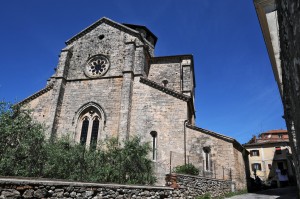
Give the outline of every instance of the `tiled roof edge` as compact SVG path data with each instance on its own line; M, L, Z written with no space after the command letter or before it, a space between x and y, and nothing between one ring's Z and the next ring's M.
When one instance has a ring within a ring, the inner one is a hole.
M192 99L190 97L180 93L176 91L169 88L164 87L153 81L143 77L140 77L140 82L149 86L156 89L161 91L172 96L184 101L188 102Z
M41 90L26 98L18 103L16 104L18 105L22 105L29 102L29 101L33 101L31 100L35 99L45 93L49 91L53 88L53 86L55 85L51 84L50 85Z

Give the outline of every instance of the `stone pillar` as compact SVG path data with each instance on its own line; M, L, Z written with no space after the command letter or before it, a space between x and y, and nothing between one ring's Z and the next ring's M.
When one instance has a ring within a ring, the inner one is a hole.
M122 143L129 138L130 116L131 110L132 92L133 80L134 76L133 72L135 59L135 44L132 42L126 44L125 53L125 64L123 68L123 80L121 94L120 115L119 126L119 130L118 134L119 140Z
M181 64L182 70L182 80L181 78L182 83L181 88L182 86L182 93L191 97L193 97L192 95L193 87L194 87L193 83L191 67L191 60L187 59L183 60L182 60Z
M149 67L146 61L146 55L145 57L144 47L142 46L137 46L135 52L135 64L134 71L135 75L147 76L145 75L148 74L149 68Z
M69 61L72 55L72 54L69 50L65 50L63 51L62 51L60 56L59 61L57 68L56 73L52 78L53 84L54 84L53 91L50 105L51 107L51 112L48 120L47 123L49 125L50 129L49 128L50 134L50 138L53 139L56 137L57 125L61 110L61 106L62 104L65 87L67 74L69 66Z

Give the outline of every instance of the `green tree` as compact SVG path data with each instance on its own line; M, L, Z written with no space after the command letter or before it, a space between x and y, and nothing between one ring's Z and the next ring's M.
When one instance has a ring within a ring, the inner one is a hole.
M12 106L14 105L4 102L0 102L0 175L27 176L41 176L46 156L44 136L43 129L42 125L33 121L31 117L31 112L26 109L21 109L19 105Z
M88 149L86 146L79 143L72 142L69 136L52 140L46 140L44 136L44 129L42 125L32 120L30 111L17 105L12 105L4 102L0 102L0 175L9 176L45 177L50 178L76 180L95 182L104 182L132 184L153 184L156 180L153 173L153 162L147 158L151 150L149 143L142 143L140 138L134 137L125 142L122 147L116 138L109 139L104 143L99 145L94 149Z

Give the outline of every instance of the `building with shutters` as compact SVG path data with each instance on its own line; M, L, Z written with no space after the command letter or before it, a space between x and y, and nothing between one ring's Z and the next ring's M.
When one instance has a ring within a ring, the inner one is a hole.
M255 136L246 144L244 146L249 152L249 165L251 173L251 177L255 178L256 174L262 181L276 181L276 170L281 170L282 174L286 175L290 183L295 183L294 170L292 160L291 148L289 142L288 132L285 130L271 130L260 134L258 138Z

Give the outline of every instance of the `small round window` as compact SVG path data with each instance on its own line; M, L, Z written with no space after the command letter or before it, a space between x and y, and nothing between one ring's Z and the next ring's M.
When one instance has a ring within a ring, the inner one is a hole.
M87 76L93 78L102 76L106 73L109 68L110 64L108 59L106 56L102 55L96 55L92 57L87 61L87 63L85 67L85 71L84 71Z

